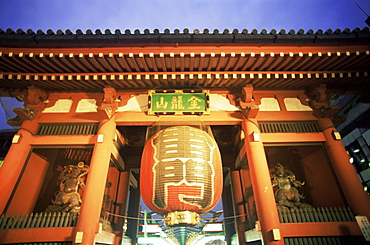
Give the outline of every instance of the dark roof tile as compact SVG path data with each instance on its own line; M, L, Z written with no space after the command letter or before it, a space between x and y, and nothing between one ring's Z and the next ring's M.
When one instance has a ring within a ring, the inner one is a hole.
M231 33L228 28L221 32L215 28L212 33L206 28L201 32L196 28L191 34L186 27L181 34L179 28L171 32L168 28L161 33L157 28L151 32L147 29L142 32L137 29L132 32L128 29L123 32L117 29L113 32L107 28L103 33L99 28L94 32L89 29L84 34L79 28L74 35L68 28L64 33L60 29L56 33L49 29L45 33L41 30L34 31L29 29L25 32L18 28L16 32L10 28L5 31L0 29L0 43L12 43L15 45L23 43L53 44L74 43L84 44L117 43L327 43L350 42L369 42L370 34L370 29L366 27L362 29L356 28L352 30L347 28L342 31L341 29L328 29L324 31L320 29L315 32L309 29L306 33L303 29L287 31L283 29L278 32L274 28L269 32L264 29L261 31L254 29L249 33L247 29L243 29L240 33L236 28Z
M162 43L187 43L192 41L192 35L188 34L171 34L168 29L166 29L164 34L157 35L153 35L157 38L159 38L159 42Z
M16 33L19 35L25 34L25 32L21 29L17 29Z
M11 28L7 28L6 31L7 34L14 34L15 33Z
M297 34L302 35L304 34L304 30L303 29L299 29L297 33Z
M276 29L272 29L270 32L270 34L275 35L276 35L277 32Z
M65 44L76 43L76 36L74 35L39 35L37 32L37 35L34 35L33 38L37 44L59 44L63 43Z
M315 34L313 33L315 32L311 29L309 29L306 34L311 35Z

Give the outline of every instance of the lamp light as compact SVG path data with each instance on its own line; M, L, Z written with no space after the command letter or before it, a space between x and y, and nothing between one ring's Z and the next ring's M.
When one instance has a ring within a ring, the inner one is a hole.
M75 238L75 243L82 243L83 239L84 232L80 231L77 231Z
M19 134L17 134L13 136L12 141L13 144L19 143L20 138L21 140L21 135Z
M276 241L277 241L281 240L281 236L280 231L279 229L272 229L273 236L273 240Z
M339 132L334 130L332 132L333 139L336 140L341 140L341 136Z
M259 142L260 140L260 135L258 133L254 132L252 133L253 141L255 142Z
M97 141L98 143L102 143L104 139L104 135L103 134L99 134L97 138Z

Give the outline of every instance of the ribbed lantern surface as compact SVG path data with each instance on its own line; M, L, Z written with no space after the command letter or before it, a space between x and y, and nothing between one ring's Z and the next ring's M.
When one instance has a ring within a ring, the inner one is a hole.
M144 148L141 163L140 185L142 197L145 203L152 211L165 216L167 225L196 225L198 221L186 221L189 219L199 219L199 215L210 211L218 202L221 196L222 190L222 168L221 159L218 147L213 138L206 132L200 129L188 126L175 126L161 130L149 139Z

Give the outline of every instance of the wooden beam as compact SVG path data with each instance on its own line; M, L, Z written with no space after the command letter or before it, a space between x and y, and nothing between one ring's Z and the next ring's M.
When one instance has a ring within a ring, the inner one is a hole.
M10 229L0 230L0 244L8 244L27 243L50 242L56 242L73 241L74 238L72 237L75 227L65 227L61 228L34 228L14 229Z
M351 53L368 51L370 49L369 45L349 45L335 46L303 45L299 46L269 45L258 46L254 44L234 45L210 44L204 45L190 44L192 45L186 44L175 46L172 44L157 44L149 45L149 44L144 47L116 47L94 48L31 48L12 48L0 47L0 52L7 53L12 52L16 54L21 53L29 54L31 52L37 55L41 53L47 55L50 53L82 53L86 55L90 53L94 55L99 55L99 53L109 54L110 53L116 54L121 53L127 54L131 53L136 54L142 53L147 54L151 53L158 54L162 53L167 55L173 52L176 56L183 52L186 55L193 53L200 55L199 54L203 53L208 55L212 53L219 54L223 52L230 55L233 51L236 54L244 53L245 54L252 54L250 53L260 54L261 52L268 53L272 52L276 54L282 52L287 53L300 54L298 53L306 54L310 53L315 54L319 52L324 53L330 52L333 53L339 52L344 53L349 52Z
M50 135L46 136L44 135L42 136L34 136L31 142L32 146L42 146L49 145L47 146L56 145L61 146L80 145L90 145L95 144L97 140L97 136L95 135Z
M259 112L256 119L260 122L266 121L264 122L273 121L297 121L298 118L301 121L315 121L317 120L316 116L315 118L312 111L259 111Z
M242 113L238 112L212 111L209 115L195 116L187 116L181 115L175 116L166 115L164 116L160 116L160 122L174 125L183 123L187 124L192 123L195 125L200 123L204 123L207 125L239 125L242 121ZM117 112L115 118L117 126L148 126L158 121L159 117L157 116L148 116L143 112Z
M324 142L326 141L324 136L323 133L261 133L260 137L262 142L265 143L295 143L299 142L303 143L310 142L310 143L315 142Z
M281 233L282 237L305 237L326 236L361 236L363 235L357 223L357 222L314 222L310 223L280 223Z
M214 75L219 74L219 75L224 74L230 74L228 75L236 74L240 75L245 74L271 74L271 78L275 78L274 74L283 74L290 75L290 79L294 73L294 75L305 74L314 74L314 76L318 74L322 74L324 76L328 77L328 73L331 76L332 73L337 74L345 74L354 73L358 78L362 72L365 76L365 72L360 71L356 70L337 70L335 71L329 70L327 71L180 71L146 72L99 72L79 73L75 72L67 73L69 72L57 73L40 73L18 72L1 72L1 74L7 75L11 75L18 76L16 75L49 76L78 76L76 75L85 76L92 76L94 75L99 76L108 75L106 76L113 75L134 75L132 76L140 75L144 75L144 76L148 74L153 75L157 74L158 75L167 75L171 76L172 74L179 75L183 74L187 75L194 74L210 74ZM288 76L285 77L288 78Z

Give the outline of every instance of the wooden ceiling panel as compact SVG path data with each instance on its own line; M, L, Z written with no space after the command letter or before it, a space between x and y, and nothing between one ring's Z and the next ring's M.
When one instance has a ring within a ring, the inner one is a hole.
M113 68L114 72L122 71L123 70L121 66L118 64L117 59L119 57L114 57L116 56L112 53L109 53L107 57L106 58L107 61L112 68Z
M67 90L102 89L106 83L121 89L151 88L177 88L188 87L223 88L242 87L248 84L253 84L256 88L263 89L293 88L304 89L315 84L325 83L330 87L350 87L352 83L362 88L369 86L370 63L370 45L360 47L353 48L345 47L330 47L327 52L319 51L315 47L295 50L279 52L270 47L261 47L261 51L236 52L230 47L220 49L216 52L204 52L197 47L190 52L163 52L159 49L149 47L146 52L119 52L122 50L101 49L97 52L93 50L86 52L79 50L64 50L54 49L42 50L0 49L0 88L25 88L31 84L47 90Z
M96 60L103 69L104 71L115 72L114 68L108 63L106 59L104 54L103 53L99 53L99 54L96 58Z

